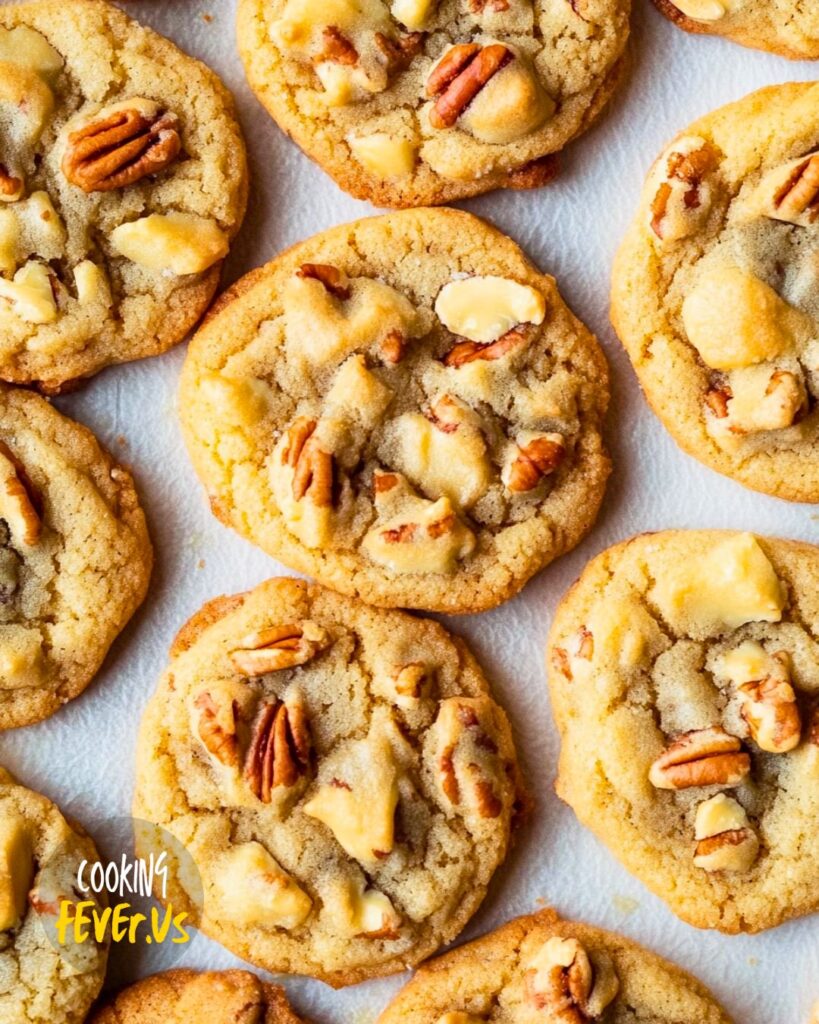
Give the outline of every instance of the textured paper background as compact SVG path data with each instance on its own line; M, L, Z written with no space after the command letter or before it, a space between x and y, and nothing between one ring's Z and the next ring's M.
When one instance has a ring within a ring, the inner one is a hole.
M473 644L515 726L537 801L536 813L464 938L474 937L545 900L569 915L621 931L698 974L716 992L739 1024L807 1024L809 1005L819 994L819 916L755 937L722 937L685 926L617 864L552 793L557 744L545 686L542 650L554 605L588 559L606 546L638 531L670 527L729 527L819 541L819 507L793 506L752 493L704 468L678 451L640 397L635 377L607 321L607 298L611 258L633 210L644 173L666 140L696 117L765 84L817 76L817 66L795 64L709 38L689 38L664 21L645 0L635 0L630 78L598 128L568 151L559 181L541 192L491 195L465 204L515 237L541 267L555 275L570 306L598 333L612 365L614 394L607 432L616 467L600 522L582 547L542 573L517 599L489 614L461 618L452 625ZM87 425L135 471L156 547L157 567L147 604L116 645L102 673L86 694L46 723L0 736L0 759L27 784L46 793L103 838L112 831L104 819L128 813L135 740L140 714L163 667L170 639L185 619L210 597L245 589L280 571L281 567L218 524L210 515L184 453L175 415L175 392L184 346L164 357L104 372L83 391L57 404ZM216 69L234 92L249 142L253 176L249 216L226 271L230 281L305 236L372 212L343 194L274 127L248 90L234 46L234 0L145 0L126 7ZM336 993L313 980L286 980L297 1009L321 1024L368 1024L402 982L397 978ZM237 962L222 948L199 935L188 947L117 952L110 981L125 981L171 964L221 968Z

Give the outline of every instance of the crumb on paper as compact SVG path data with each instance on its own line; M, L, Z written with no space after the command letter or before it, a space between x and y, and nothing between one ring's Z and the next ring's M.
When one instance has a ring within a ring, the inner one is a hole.
M374 1024L376 1017L375 1011L367 1010L360 1010L353 1013L350 1019L350 1024Z
M639 901L630 897L616 894L612 897L612 903L617 911L625 915L632 915L640 906Z
M749 966L756 967L759 963L758 957L754 956L749 956L747 959Z
M205 568L206 564L206 562L204 558L200 558L197 564L197 569L201 570Z
M119 434L116 439L117 444L122 447L128 447L128 442L127 438L123 435Z
M535 901L536 905L543 907L548 906L548 900L542 897L538 897Z
M202 13L201 17L204 22L208 24L212 23L214 19L213 15L209 13Z

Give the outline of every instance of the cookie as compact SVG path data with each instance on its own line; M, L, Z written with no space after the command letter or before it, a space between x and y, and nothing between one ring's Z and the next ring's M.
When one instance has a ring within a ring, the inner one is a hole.
M43 398L31 392L0 385L0 695L0 730L25 725L46 718L87 688L114 640L145 597L152 566L152 548L131 475L115 463L86 428L60 414Z
M445 203L500 188L536 188L548 182L557 171L556 154L594 122L614 91L623 71L623 53L629 33L630 0L343 0L320 4L307 0L239 0L238 43L251 87L285 132L347 192L382 206L403 207Z
M218 284L220 265L244 215L247 187L245 153L231 97L213 72L103 0L37 0L0 8L0 378L55 392L112 364L159 354L181 340L206 308Z
M54 929L61 900L78 899L77 874L82 861L96 862L100 859L93 843L76 824L69 824L51 800L18 784L6 770L0 768L0 993L0 1019L5 1024L81 1024L101 988L107 960L107 946L97 944L91 935L82 945L74 941L72 927L66 930L66 945L58 946ZM84 894L81 899L93 900L92 895Z
M378 1019L378 1024L488 1024L501 1021L528 1024L550 1021L580 1024L601 1019L616 1024L638 1021L648 1024L730 1024L729 1018L702 984L682 970L626 938L586 925L562 920L552 909L544 909L535 914L517 918L491 933L423 965Z
M199 973L189 969L177 969L145 978L118 993L89 1017L88 1024L200 1024L302 1024L290 1007L284 989L263 981L247 971L231 970Z
M632 360L649 403L683 449L712 468L752 488L793 501L819 502L819 161L819 83L794 83L765 89L697 120L667 147L650 172L636 218L616 258L612 294L612 321Z
M676 0L653 0L654 4L667 18L687 32L723 36L743 45L781 55L794 60L808 60L819 59L819 12L814 5L797 0Z
M179 404L188 449L217 516L281 561L331 587L374 604L466 613L492 607L516 593L533 574L579 542L594 522L610 467L599 432L608 401L607 367L594 338L563 304L553 279L537 272L512 241L475 217L455 210L420 210L372 218L326 232L295 247L243 279L221 299L192 342L182 376Z
M161 829L143 828L137 839L142 855L161 852L163 828L185 846L200 873L204 896L201 929L241 957L269 971L308 974L336 987L407 969L456 936L480 905L492 875L503 860L524 801L507 716L492 699L487 682L467 648L436 623L399 612L378 610L300 580L273 579L250 593L211 601L182 629L171 651L171 663L145 713L140 731L134 816ZM197 916L190 877L171 869L166 896L174 906Z
M819 547L722 531L672 531L636 537L594 558L560 605L549 640L549 676L553 707L562 742L557 792L630 870L689 924L730 933L757 932L819 908Z

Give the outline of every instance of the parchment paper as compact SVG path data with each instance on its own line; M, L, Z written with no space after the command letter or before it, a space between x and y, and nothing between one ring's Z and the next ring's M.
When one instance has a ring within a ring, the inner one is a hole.
M725 937L683 925L616 862L553 794L557 744L545 684L543 647L554 606L588 559L610 544L639 531L671 527L720 527L819 541L819 507L796 506L753 493L713 473L680 452L647 407L608 320L609 275L613 254L631 216L646 170L667 139L698 116L765 84L819 77L819 65L795 64L711 38L688 37L664 21L645 0L635 0L631 76L598 127L567 151L560 180L540 192L493 194L464 204L513 236L542 268L554 274L568 303L598 334L612 365L614 394L607 435L616 466L599 524L581 547L542 573L518 598L491 613L451 620L450 625L470 641L513 720L537 802L536 812L463 939L474 937L547 901L568 915L623 932L697 974L721 999L739 1024L807 1024L809 1007L819 996L819 915L752 937ZM82 422L134 469L157 551L157 567L146 606L116 644L103 672L85 694L43 724L0 735L0 762L105 839L116 831L105 819L127 814L131 799L135 740L141 712L165 664L168 645L181 623L211 596L243 590L285 569L224 528L211 516L183 449L175 412L175 394L184 345L163 357L109 370L58 406ZM248 140L253 174L248 219L227 265L227 283L308 235L372 212L369 206L348 198L278 131L247 88L234 41L234 0L142 0L124 6L217 70L234 93ZM336 993L316 981L283 979L298 1011L323 1024L369 1024L404 980L398 977ZM117 951L108 984L122 983L167 966L226 967L239 962L217 944L199 935L190 945Z

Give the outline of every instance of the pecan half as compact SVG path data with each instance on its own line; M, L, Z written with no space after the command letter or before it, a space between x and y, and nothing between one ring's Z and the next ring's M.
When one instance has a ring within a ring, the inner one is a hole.
M278 787L292 788L309 769L311 745L308 721L302 706L296 702L290 705L274 700L262 708L253 726L251 742L245 760L244 775L253 794L264 803L271 802L272 790Z
M795 168L792 174L775 195L774 204L779 211L788 216L799 216L808 212L810 222L814 222L819 216L819 154L814 154Z
M239 744L236 729L237 703L233 700L229 716L223 716L217 703L209 692L203 692L196 697L195 706L200 712L198 728L199 736L209 753L218 761L228 767L238 767L240 759ZM223 725L221 719L225 717L229 718L228 724Z
M229 656L232 665L240 674L253 678L272 672L288 669L302 665L311 660L327 646L328 638L321 628L312 623L275 626L252 633L242 639L237 648L231 651Z
M503 357L527 341L527 333L520 328L514 328L496 341L486 344L465 340L457 343L443 358L444 366L457 368L477 360L493 361Z
M334 477L334 460L331 454L323 450L314 435L318 421L305 417L296 421L288 430L288 442L283 453L284 462L294 470L292 489L294 498L298 501L307 496L318 507L328 507L332 505L332 500Z
M2 478L3 493L0 497L0 517L6 521L14 541L28 547L34 547L39 541L42 529L42 497L32 482L22 463L4 442L0 440L0 456L6 463L0 467Z
M333 62L345 66L354 66L358 63L359 57L357 50L350 40L335 26L328 26L322 31L323 49L319 59Z
M691 731L678 737L650 767L649 780L656 788L675 790L714 785L735 786L742 782L750 772L751 765L750 756L742 750L741 741L717 726L704 729Z
M564 438L561 434L554 433L535 437L524 445L517 447L517 453L510 463L505 474L505 483L508 490L514 493L523 493L533 490L547 476L555 472L564 460L566 451Z
M314 279L320 282L330 294L344 302L351 297L351 290L346 276L338 269L329 265L322 264L304 263L297 272L297 276L303 279Z
M135 183L147 176L155 174L170 165L182 151L178 117L170 111L151 118L138 109L116 110L70 133L61 166L66 179L87 193L119 189Z
M748 725L753 738L761 749L771 753L784 753L792 750L800 743L802 728L801 718L794 690L790 681L790 658L786 652L780 651L772 655L773 668L771 674L759 680L753 680L738 686L743 699L741 714Z
M430 123L437 129L451 128L487 83L505 66L513 59L513 53L502 44L491 44L483 47L474 43L453 46L433 70L428 80L426 90L429 97L438 97L430 113Z

